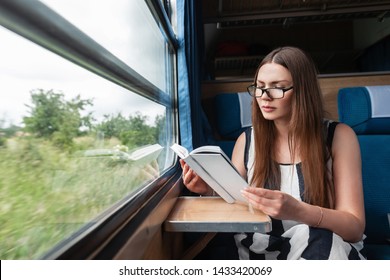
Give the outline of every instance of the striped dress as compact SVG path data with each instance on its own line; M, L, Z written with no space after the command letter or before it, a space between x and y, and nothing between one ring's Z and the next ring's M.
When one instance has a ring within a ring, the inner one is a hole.
M318 259L322 260L333 259L364 259L362 253L363 245L363 241L352 243L345 242L342 238L329 230L313 227L290 220L278 220L272 218L272 231L268 233L239 233L234 236L240 259L264 259L268 260L283 259ZM299 200L303 200L304 182L300 163L296 164L280 164L281 176L281 191L288 193ZM250 181L253 175L254 145L254 139L251 127L246 132L247 142L246 146L245 161L248 172L248 180ZM333 134L337 123L325 120L324 125L328 133L328 145L331 145ZM331 161L327 164L332 164Z

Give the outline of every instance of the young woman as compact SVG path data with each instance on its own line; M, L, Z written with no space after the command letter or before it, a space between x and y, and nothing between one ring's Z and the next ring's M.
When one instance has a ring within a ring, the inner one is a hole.
M248 92L253 96L252 109L252 127L238 138L233 151L232 161L243 177L247 179L250 186L241 193L252 206L261 210L272 218L272 231L266 234L256 233L240 233L235 235L235 241L238 248L238 254L241 259L362 259L363 235L365 223L361 171L361 162L359 145L355 134L351 128L344 124L324 119L322 98L317 79L317 72L314 63L302 50L292 47L277 48L266 56L259 66L254 79L254 84L248 87ZM190 191L205 195L213 193L209 186L181 161L183 172L183 182Z

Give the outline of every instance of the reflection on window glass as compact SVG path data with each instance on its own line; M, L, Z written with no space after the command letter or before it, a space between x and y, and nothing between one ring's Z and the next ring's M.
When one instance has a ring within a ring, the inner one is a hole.
M83 225L89 223L101 213L117 202L157 177L167 166L166 157L171 125L166 121L166 116L170 109L148 100L83 69L44 49L0 27L0 88L1 92L0 117L0 259L29 259L38 258L60 241L68 237ZM85 11L78 6L78 11Z
M166 79L166 58L165 42L157 25L144 0L115 0L115 5L111 0L91 1L69 0L65 1L51 0L41 1L61 15L108 50L162 90L166 91L168 86Z

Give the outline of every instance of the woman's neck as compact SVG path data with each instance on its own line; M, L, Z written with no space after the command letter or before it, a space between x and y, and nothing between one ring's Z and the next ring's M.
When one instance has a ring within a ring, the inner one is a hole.
M289 130L287 125L283 125L279 123L278 126L275 122L276 128L276 137L275 141L276 157L277 162L282 163L297 163L301 161L299 154L299 145L291 140L292 135L290 135ZM291 149L296 149L293 153Z

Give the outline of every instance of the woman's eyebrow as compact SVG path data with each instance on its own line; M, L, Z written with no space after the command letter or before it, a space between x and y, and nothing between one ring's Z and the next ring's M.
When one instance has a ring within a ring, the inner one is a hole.
M287 80L276 80L278 81L273 81L269 83L271 84L286 83L291 83L291 81ZM256 83L259 84L265 84L266 82L259 80L257 80Z

